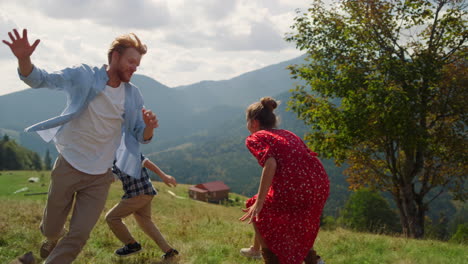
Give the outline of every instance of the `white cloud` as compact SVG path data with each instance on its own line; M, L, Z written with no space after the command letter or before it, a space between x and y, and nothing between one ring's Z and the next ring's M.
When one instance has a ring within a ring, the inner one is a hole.
M221 34L212 40L217 40L216 47L221 50L253 50L276 51L281 50L287 46L285 42L279 32L275 30L272 24L265 22L251 22L250 32L247 34L241 34L237 35L227 34Z
M97 1L91 0L71 0L67 1L59 0L50 0L46 1L40 0L28 0L29 4L37 10L45 15L53 18L71 20L82 20L86 19L94 21L95 23L107 26L117 26L127 28L136 28L151 29L160 27L169 23L170 19L170 15L165 1L158 1L136 0L129 1L125 0L101 0Z
M212 21L220 20L225 18L234 13L239 2L235 0L224 1L216 0L193 0L189 1L183 1L179 4L177 9L171 10L176 14L181 8L185 11L184 14L188 13L192 15L191 17L197 19L201 18Z
M258 50L277 51L286 48L286 44L281 33L277 31L271 23L265 22L252 22L247 27L247 32L237 33L234 25L226 25L215 27L215 32L186 32L185 34L175 33L169 33L166 38L166 40L180 46L193 48L210 47L216 50L232 51L239 50Z
M13 20L10 19L0 12L0 29L4 29L5 28L9 29L17 27ZM9 47L2 42L0 44L0 60L9 59L11 59L13 55L12 55ZM11 42L11 41L7 34L3 35L0 39L5 40L9 42Z
M184 73L185 72L193 72L195 71L201 66L199 61L182 59L177 61L177 64L174 65L171 69L171 70Z
M254 1L247 1L241 0L232 8L228 8L224 9L222 19L212 20L202 17L195 18L193 12L186 12L190 9L184 9L178 14L184 17L184 20L177 25L175 30L166 33L166 41L171 42L182 47L189 47L193 48L210 47L216 50L223 50L227 51L240 50L273 50L277 51L286 48L286 44L283 39L285 33L280 31L283 26L274 24L272 20L273 16L269 13L269 9L259 5ZM205 7L206 8L198 7L216 13L218 9L209 9L213 6ZM224 13L229 9L231 13ZM176 18L181 21L181 16ZM196 10L197 6L192 8ZM236 1L229 1L233 3Z
M163 0L103 0L99 1L83 0L14 0L0 0L0 39L8 39L7 33L14 28L27 28L31 41L42 39L32 58L33 62L40 67L51 71L82 63L100 65L107 62L107 50L114 37L126 33L135 32L148 47L148 52L143 59L137 73L147 75L171 87L189 84L205 80L215 80L228 79L248 71L299 56L300 52L294 49L294 45L284 41L284 36L293 22L296 8L306 8L310 3L306 0ZM24 84L18 80L16 73L17 62L6 45L0 42L0 66L7 88L0 89L0 95L25 88Z
M67 37L62 40L63 44L62 44L65 49L71 51L75 53L81 53L82 51L82 39L79 37Z

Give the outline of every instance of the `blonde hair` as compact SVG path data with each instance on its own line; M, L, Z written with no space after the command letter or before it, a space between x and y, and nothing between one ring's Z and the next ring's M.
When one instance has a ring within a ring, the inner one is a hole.
M130 34L125 34L117 37L112 43L108 51L108 61L109 65L111 63L112 55L113 52L116 51L120 54L121 54L128 48L134 48L142 55L146 54L147 50L147 46L141 42L139 38L133 33L128 33Z
M268 129L276 127L278 120L274 112L273 112L277 107L279 103L271 97L262 97L259 102L252 103L246 110L246 120L258 120L260 124L260 127L264 129Z

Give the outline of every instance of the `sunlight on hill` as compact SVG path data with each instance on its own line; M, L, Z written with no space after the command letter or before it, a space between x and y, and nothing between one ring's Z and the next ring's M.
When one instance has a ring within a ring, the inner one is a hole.
M153 153L149 153L152 154L160 154L165 152L169 152L173 151L182 150L189 148L193 146L193 143L186 143L184 144L183 144L173 147L157 152Z

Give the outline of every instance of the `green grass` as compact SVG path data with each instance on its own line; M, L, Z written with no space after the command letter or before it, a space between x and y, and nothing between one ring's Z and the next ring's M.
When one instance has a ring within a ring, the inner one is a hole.
M26 196L23 194L31 194L36 193L47 192L49 183L50 176L50 172L40 171L41 172L33 171L0 171L0 199L29 200L44 200L46 196L44 195L36 195ZM39 178L39 183L34 183L28 182L28 178L35 177ZM27 191L20 192L16 194L13 193L23 188L27 188Z
M178 263L220 264L261 263L261 261L248 260L239 255L239 248L250 246L254 232L250 226L237 220L243 214L239 206L229 207L199 202L187 198L187 185L180 185L176 188L170 188L159 182L153 183L160 192L153 201L153 214L154 220L168 241L182 253ZM461 264L467 262L468 246L437 241L408 239L396 237L352 232L341 228L334 231L321 231L314 247L328 264L351 263L368 264L395 263L405 264L442 263ZM1 171L0 179L0 263L8 263L14 258L30 250L37 256L42 237L38 228L41 218L46 195L25 196L25 192L13 194L18 189L28 186L30 193L48 191L49 172L20 171L16 172ZM142 243L145 250L141 253L124 259L119 259L113 255L113 251L121 245L108 228L104 220L103 213L84 249L74 263L80 264L111 263L149 264L159 263L162 252L137 226L133 218L129 217L125 221L134 236ZM121 197L121 184L117 182L112 184L105 211L109 210ZM27 183L28 177L39 177L43 181L38 183ZM178 199L171 196L167 190L171 190L186 199ZM238 195L241 200L246 198Z

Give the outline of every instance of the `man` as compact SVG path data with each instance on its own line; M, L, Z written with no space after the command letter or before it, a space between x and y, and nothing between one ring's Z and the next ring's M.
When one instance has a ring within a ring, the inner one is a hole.
M143 101L139 90L129 82L147 49L135 34L122 35L114 40L108 52L108 66L92 67L85 64L50 73L40 69L31 63L31 56L41 40L36 40L31 46L24 28L22 36L15 29L8 33L11 41L3 41L18 59L18 72L21 80L33 88L48 88L63 91L67 94L67 106L60 116L49 119L27 128L26 131L35 131L46 141L53 140L59 153L52 172L47 202L40 228L46 238L40 249L41 257L46 258L45 264L62 264L71 263L77 256L86 242L104 207L110 185L113 179L111 169L114 159L120 168L129 175L140 175L140 167L132 166L140 157L139 143L148 143L152 138L154 128L158 127L158 121L152 112L143 108ZM68 232L64 228L65 222L74 202L74 206Z

